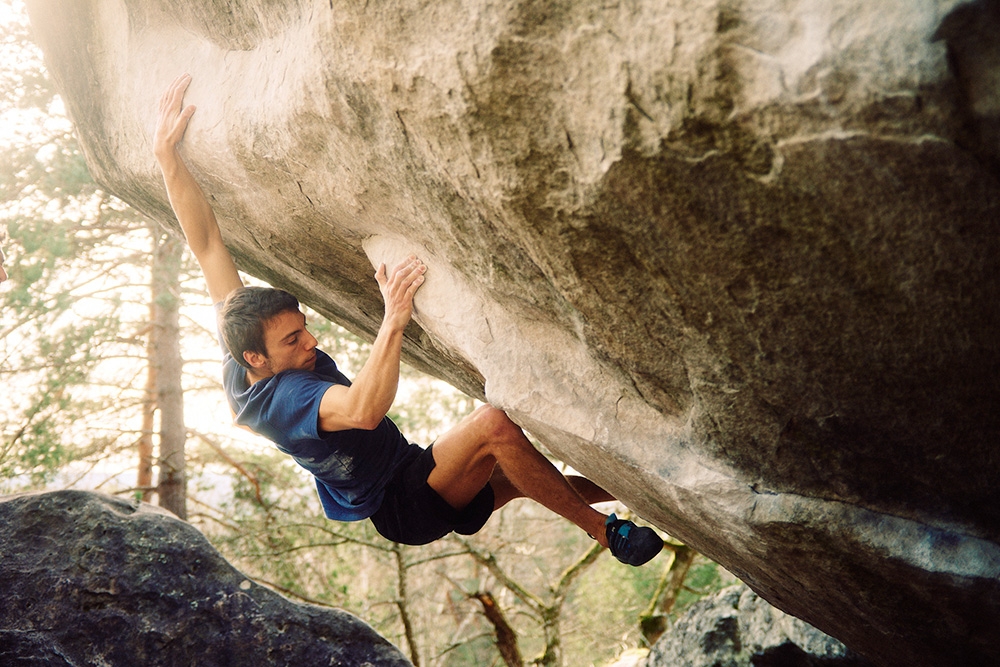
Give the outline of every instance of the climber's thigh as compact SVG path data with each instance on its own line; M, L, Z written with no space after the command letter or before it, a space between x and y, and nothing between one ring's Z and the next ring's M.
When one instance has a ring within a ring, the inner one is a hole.
M489 483L498 462L490 451L498 410L489 406L481 406L434 442L433 452L435 465L428 478L429 485L447 502L454 508L464 508Z

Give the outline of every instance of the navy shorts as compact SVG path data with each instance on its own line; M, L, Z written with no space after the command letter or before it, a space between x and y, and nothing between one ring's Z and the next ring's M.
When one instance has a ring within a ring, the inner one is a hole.
M452 507L426 482L435 465L431 445L402 465L387 485L382 505L370 518L378 532L390 541L411 545L423 545L437 540L451 532L467 535L479 532L494 510L494 492L488 483L464 509L458 511Z

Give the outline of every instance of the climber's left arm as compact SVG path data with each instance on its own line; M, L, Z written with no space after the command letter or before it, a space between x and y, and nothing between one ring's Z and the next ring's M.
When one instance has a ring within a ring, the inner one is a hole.
M180 155L179 146L195 109L193 105L183 107L183 98L191 79L190 75L182 75L173 81L161 97L156 131L154 139L154 153L162 174L171 206L185 235L186 239L202 270L213 302L223 301L230 292L244 285L229 251L225 245L213 210L207 198Z

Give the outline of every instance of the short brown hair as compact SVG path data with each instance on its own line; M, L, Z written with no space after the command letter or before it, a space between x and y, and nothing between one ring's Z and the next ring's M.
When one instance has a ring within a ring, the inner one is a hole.
M264 340L264 328L267 321L283 312L299 310L299 302L296 297L283 290L263 287L241 287L230 293L225 300L221 309L219 328L224 343L235 360L247 369L252 370L243 355L247 351L254 352L268 356Z

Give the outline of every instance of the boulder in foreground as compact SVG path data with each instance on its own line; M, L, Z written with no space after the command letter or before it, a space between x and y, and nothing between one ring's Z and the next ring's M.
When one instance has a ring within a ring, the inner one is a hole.
M102 665L106 667L313 665L353 667L407 666L411 664L398 650L366 624L346 612L292 602L254 583L231 566L193 526L158 508L92 492L66 491L0 497L0 665Z

